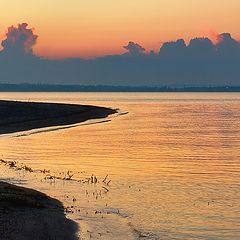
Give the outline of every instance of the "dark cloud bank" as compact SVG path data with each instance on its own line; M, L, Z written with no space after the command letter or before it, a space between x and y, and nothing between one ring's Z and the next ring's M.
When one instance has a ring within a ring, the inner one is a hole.
M33 55L32 47L36 44L38 36L34 34L27 24L23 23L15 27L10 27L6 35L6 39L2 41L2 45L3 49L0 53L0 83L20 83L65 84L92 85L131 86L146 86L195 87L200 86L204 87L221 86L240 86L240 42L232 38L229 33L224 33L217 36L218 40L215 44L208 38L198 38L192 39L188 45L181 39L171 42L167 42L163 44L158 53L151 52L147 54L143 47L136 43L130 42L124 48L127 53L120 55L114 55L102 57L90 60L79 59L49 60Z

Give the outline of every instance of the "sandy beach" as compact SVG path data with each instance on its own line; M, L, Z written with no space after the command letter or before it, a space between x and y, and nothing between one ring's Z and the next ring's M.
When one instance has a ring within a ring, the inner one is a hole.
M61 240L73 240L78 239L77 233L78 227L76 223L66 218L63 206L61 202L35 190L21 187L0 181L0 235L2 240L16 239L21 240L52 240L56 239ZM7 101L0 100L0 134L12 133L39 128L55 126L60 126L78 123L92 119L104 118L111 114L116 113L116 111L108 108L92 106L64 104L42 103Z
M78 229L77 224L65 217L64 208L61 202L46 195L40 192L30 189L16 186L4 182L0 182L0 234L2 240L18 239L19 240L30 240L34 239L39 240L52 240L56 239L61 240L77 240L78 238L76 233Z
M56 126L61 126L79 123L86 121L86 120L104 118L108 116L108 115L116 113L116 110L108 108L102 107L83 105L48 103L23 102L15 101L6 101L0 100L0 134L4 134L17 132L35 129L40 128Z

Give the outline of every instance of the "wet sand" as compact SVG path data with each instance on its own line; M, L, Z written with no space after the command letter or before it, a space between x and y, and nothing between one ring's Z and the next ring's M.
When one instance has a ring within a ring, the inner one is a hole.
M117 111L113 109L102 107L83 105L68 104L48 103L23 102L13 101L6 101L0 100L0 134L5 134L12 133L40 128L69 125L83 122L87 120L103 118L107 117L109 115L116 113Z
M0 235L2 240L16 239L21 240L49 240L53 239L64 240L74 240L78 239L77 235L78 227L76 223L66 218L63 206L61 202L42 193L31 189L20 187L0 181ZM117 111L109 108L83 105L43 103L8 101L0 100L0 134L12 133L46 127L61 126L79 123L87 120L94 119L104 118Z

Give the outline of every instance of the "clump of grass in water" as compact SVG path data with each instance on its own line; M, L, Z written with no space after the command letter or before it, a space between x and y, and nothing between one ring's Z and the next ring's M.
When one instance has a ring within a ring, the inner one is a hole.
M22 170L31 173L41 173L45 175L44 180L53 180L55 185L56 181L55 183L56 180L68 181L72 181L84 184L91 184L95 185L99 184L104 183L104 186L101 186L101 189L103 189L103 191L101 190L94 192L91 194L89 194L87 190L85 191L87 192L86 196L89 197L90 195L93 197L97 200L103 198L102 193L107 193L111 190L109 185L111 181L108 176L110 176L107 174L102 181L99 181L97 177L93 174L92 173L90 177L86 177L82 179L76 179L72 177L74 177L74 173L72 171L62 172L59 173L58 176L51 174L50 170L42 169L44 170L35 170L27 165L19 164L15 161L9 161L1 159L0 160L0 164L3 164L13 170L18 171ZM68 213L73 213L72 205L69 209L69 206L66 211ZM76 199L75 197L73 203L77 200ZM84 173L86 172L82 172L80 173Z
M49 173L51 171L49 170L44 169L42 170L34 170L30 167L26 165L17 165L19 164L15 161L8 161L1 159L0 158L0 163L1 163L7 166L11 169L13 169L17 171L24 170L24 171L32 173L33 172L45 173Z
M75 179L74 177L75 173L71 171L63 172L58 173L58 175L54 174L51 174L50 170L42 169L36 170L26 165L20 164L15 161L9 161L0 159L0 164L3 164L13 170L18 171L22 170L31 173L41 173L45 175L44 180L53 180L55 184L55 180L69 181L80 182L78 183L88 184L96 186L101 187L101 189L96 189L92 192L88 192L86 189L86 194L87 198L92 197L96 200L105 198L103 194L107 194L110 190L110 181L108 173L101 181L97 176L92 173L90 177L86 177L81 179ZM65 214L69 214L80 213L81 209L74 203L78 200L74 197L70 198L72 197L66 196L70 201L68 206L64 207ZM38 202L31 199L25 198L27 197L21 198L17 197L15 200L11 195L11 201L15 201L41 208L43 206L38 204ZM104 216L104 211L98 210L93 210L94 215L100 214L103 219ZM75 172L79 174L84 174L87 172L84 171L80 172ZM5 195L4 197L6 201L9 196ZM85 213L88 215L88 212ZM104 184L104 186L100 185Z
M50 170L42 169L44 170L35 170L27 165L19 164L15 161L9 161L1 159L0 158L0 163L3 164L11 169L18 171L23 170L30 173L42 173L47 176L44 177L45 180L54 180L73 181L81 183L94 184L100 183L97 177L93 174L89 177L88 177L81 179L75 179L73 178L74 174L72 171L67 171L66 173L62 172L59 173L59 176L54 175L50 174ZM107 192L110 192L109 185L111 181L112 180L108 179L108 173L102 181L102 182L106 185L101 187Z

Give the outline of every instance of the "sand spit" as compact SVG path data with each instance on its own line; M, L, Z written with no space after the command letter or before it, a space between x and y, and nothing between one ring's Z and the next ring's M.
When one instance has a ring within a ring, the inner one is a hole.
M48 103L27 102L11 101L6 101L0 100L0 134L5 134L12 133L40 128L69 125L83 122L88 120L104 118L108 116L117 112L118 111L113 109L102 107L83 105L70 104Z

